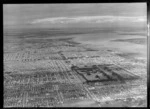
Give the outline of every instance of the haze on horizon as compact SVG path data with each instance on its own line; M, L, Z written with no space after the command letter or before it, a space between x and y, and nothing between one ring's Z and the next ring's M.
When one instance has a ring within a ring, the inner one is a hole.
M3 5L3 17L4 27L21 28L34 28L38 27L45 28L54 28L75 27L90 27L109 28L131 27L134 28L134 27L145 28L146 26L147 20L147 16L146 3L91 3L83 4L79 3L81 4L7 4Z

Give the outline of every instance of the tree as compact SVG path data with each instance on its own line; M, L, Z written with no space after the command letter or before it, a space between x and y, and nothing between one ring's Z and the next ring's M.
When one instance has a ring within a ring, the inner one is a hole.
M97 75L94 77L99 79L101 78Z

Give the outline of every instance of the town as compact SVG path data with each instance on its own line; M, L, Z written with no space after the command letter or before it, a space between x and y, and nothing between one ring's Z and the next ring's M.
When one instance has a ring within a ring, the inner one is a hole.
M18 43L18 47L14 48L5 49L4 58L4 106L7 107L61 107L65 106L70 103L80 101L89 100L97 102L100 107L102 103L106 101L107 97L114 99L118 98L123 99L128 98L121 94L124 92L128 93L131 89L140 85L144 87L145 83L142 78L142 72L146 72L145 70L146 65L142 62L147 60L139 61L135 61L121 57L115 54L116 51L113 52L109 50L92 49L90 46L84 46L83 44L75 42L72 38L64 38L42 39L34 39L30 38L30 40L26 39L24 40L22 48ZM8 41L7 46L15 44L14 42ZM133 98L138 95L133 94ZM113 97L116 95L118 97ZM128 94L125 95L128 96Z

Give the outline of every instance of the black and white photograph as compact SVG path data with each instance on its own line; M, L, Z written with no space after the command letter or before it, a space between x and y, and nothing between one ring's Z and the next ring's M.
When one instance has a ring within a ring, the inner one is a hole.
M121 107L147 107L147 46L148 42L147 29L147 2L136 2L132 3L52 3L30 4L3 4L3 74L3 108L11 107L34 107L32 108L41 107Z

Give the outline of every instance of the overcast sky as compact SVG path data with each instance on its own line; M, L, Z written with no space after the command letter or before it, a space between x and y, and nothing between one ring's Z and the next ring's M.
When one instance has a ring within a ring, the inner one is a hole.
M146 7L146 3L98 3L90 3L88 4L7 4L3 5L3 10L4 26L23 26L21 27L28 26L45 26L47 25L51 27L55 26L70 25L75 25L79 24L86 25L93 25L102 23L125 22L145 22L146 20L147 11Z

